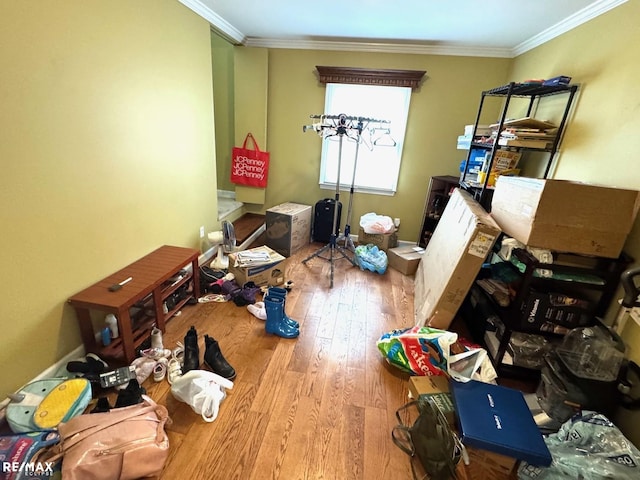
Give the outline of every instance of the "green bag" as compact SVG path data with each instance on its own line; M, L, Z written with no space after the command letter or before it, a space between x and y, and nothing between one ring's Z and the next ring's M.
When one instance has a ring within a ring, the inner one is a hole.
M399 423L392 431L392 439L397 446L411 457L411 465L414 479L418 478L414 462L417 457L424 471L431 480L447 480L456 478L455 470L464 448L457 436L450 427L445 417L435 403L429 399L424 397L417 401L411 401L397 410L396 415ZM406 417L416 417L412 424ZM405 416L404 421L401 414Z

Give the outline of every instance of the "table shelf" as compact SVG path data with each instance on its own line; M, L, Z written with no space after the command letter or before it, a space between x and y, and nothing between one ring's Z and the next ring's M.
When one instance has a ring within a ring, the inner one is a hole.
M154 325L164 333L166 322L192 298L196 300L199 296L199 279L198 250L182 247L164 246L71 297L68 302L75 310L82 338L86 351L98 354L103 357L131 363L136 356L136 349L145 341ZM90 311L97 311L115 315L118 322L119 336L106 346L97 344ZM185 297L178 299L172 307L165 309L165 302L180 289L185 286L186 292ZM109 287L131 277L131 281L115 292L110 291ZM170 281L181 274L181 279Z

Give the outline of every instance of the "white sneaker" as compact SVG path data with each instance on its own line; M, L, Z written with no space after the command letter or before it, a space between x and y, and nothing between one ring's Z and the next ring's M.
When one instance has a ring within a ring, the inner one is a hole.
M145 380L151 375L157 362L157 361L151 358L147 357L139 357L134 359L131 365L134 366L136 378L139 384L142 385Z
M162 337L162 331L156 327L155 326L152 328L151 335L151 348L154 349L160 350L165 348L164 347Z
M167 379L169 384L173 384L175 380L182 376L182 371L180 363L178 359L174 356L168 361L167 372Z
M166 358L162 358L158 360L153 369L153 377L155 382L159 382L163 380L167 373L168 360Z
M143 357L149 358L154 360L167 359L171 356L171 350L162 348L160 349L152 348L148 348L150 349L141 350L140 353Z
M256 302L255 304L251 304L247 305L247 308L249 312L257 318L261 320L266 321L267 317L264 302Z

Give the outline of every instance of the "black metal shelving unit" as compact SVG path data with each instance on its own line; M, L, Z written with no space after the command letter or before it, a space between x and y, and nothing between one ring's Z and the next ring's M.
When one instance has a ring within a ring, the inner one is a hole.
M476 342L487 344L485 336L488 326L488 319L494 316L499 319L504 328L497 337L497 344L494 349L487 348L491 359L499 375L515 377L531 378L539 376L538 370L520 366L504 364L503 360L513 332L533 333L551 339L561 339L563 335L527 327L525 306L531 292L556 292L590 300L591 305L587 313L594 322L596 317L602 318L613 299L622 273L633 262L632 258L623 252L617 259L587 256L575 254L554 252L554 261L550 264L540 262L524 249L513 249L512 256L524 267L524 271L520 271L513 262L500 257L496 249L494 253L499 262L507 265L519 278L516 291L508 306L501 306L485 291L475 284L465 303L462 314ZM536 276L540 269L548 270L553 273L554 277ZM566 278L557 278L557 274ZM569 279L573 275L577 278Z
M525 116L529 117L540 100L546 97L563 94L567 96L563 114L556 135L549 148L539 149L525 147L514 147L520 150L534 150L548 152L548 157L542 178L546 178L549 173L552 163L561 141L573 100L578 89L578 85L556 85L548 86L536 84L510 82L511 83L482 92L473 132L471 145L466 159L460 181L460 186L471 193L478 202L489 211L493 189L488 185L489 175L485 176L484 181L480 184L474 184L466 179L472 151L476 149L482 149L490 152L487 172L491 171L496 152L501 149L513 147L506 147L499 145L499 135L489 143L482 143L474 142L478 126L487 97L503 97L504 101L498 123L498 133L503 131L510 103L513 98L528 98L529 102L527 111Z

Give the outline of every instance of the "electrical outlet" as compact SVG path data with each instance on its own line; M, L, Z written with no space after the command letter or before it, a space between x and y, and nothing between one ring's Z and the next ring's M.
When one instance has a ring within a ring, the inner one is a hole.
M200 238L204 238L205 236L205 227L203 226L201 226L199 232Z

